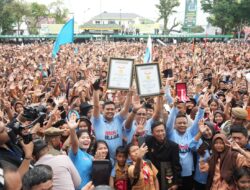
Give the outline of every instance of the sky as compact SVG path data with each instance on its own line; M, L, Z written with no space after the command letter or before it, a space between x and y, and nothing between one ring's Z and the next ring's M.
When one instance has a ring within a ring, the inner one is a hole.
M71 13L74 13L74 17L77 24L82 24L90 20L90 19L104 11L116 13L135 13L139 15L152 20L157 21L159 15L158 10L155 5L159 3L159 0L63 0L65 7L67 7ZM180 0L180 6L176 8L177 13L170 16L169 20L168 27L171 27L174 19L181 24L183 24L185 15L185 0ZM196 24L204 27L202 28L207 28L207 18L206 20L207 15L201 9L200 0L197 0L198 4L197 17ZM25 1L32 2L42 3L47 5L56 0L27 0ZM159 22L162 23L162 21ZM181 25L178 26L181 27Z

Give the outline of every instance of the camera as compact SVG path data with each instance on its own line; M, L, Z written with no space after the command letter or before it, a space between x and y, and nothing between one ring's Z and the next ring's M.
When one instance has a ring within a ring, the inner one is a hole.
M20 137L22 138L24 143L27 144L32 141L32 134L28 132L24 132L24 129L29 129L31 128L38 123L43 124L44 120L46 116L46 107L45 107L41 105L40 106L28 107L24 107L24 111L21 115L20 117L21 119L14 118L11 122L7 124L7 127L11 129L8 134L12 142L14 142L16 145L18 142L18 137ZM26 122L24 121L31 121L31 123L29 125L23 126L22 122Z

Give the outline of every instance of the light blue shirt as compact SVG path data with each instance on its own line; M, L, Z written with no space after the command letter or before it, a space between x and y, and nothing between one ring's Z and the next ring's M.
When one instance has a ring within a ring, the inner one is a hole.
M206 184L207 182L208 173L206 172L201 172L199 168L200 157L201 159L200 155L197 154L197 160L196 167L195 171L194 180L202 184ZM190 144L190 146L191 150L196 151L198 150L203 141L201 139L198 141L197 141L194 139L193 139ZM203 159L205 162L210 158L210 154L208 150L206 150L204 156L203 155Z
M199 108L198 112L196 116L192 126L187 128L186 132L184 134L180 134L175 128L174 130L174 125L176 117L179 111L179 110L175 107L171 109L170 113L169 118L166 125L167 127L167 138L173 141L179 145L179 149L180 163L182 167L181 177L191 176L194 170L193 155L191 150L189 146L191 142L194 137L198 132L198 124L199 120L203 118L204 114L204 109Z
M123 127L125 132L124 134L127 139L127 144L131 143L133 137L136 131L137 125L135 120L134 120L131 125L132 125L131 128L128 129L124 127L126 120L123 124ZM153 118L149 118L151 119L147 120L144 126L145 131L145 135L151 135L151 126L154 121Z
M123 142L122 140L123 134L122 125L125 119L119 114L116 114L111 122L109 122L105 119L103 115L102 114L97 118L92 117L91 120L92 123L94 127L94 130L96 137L97 140L104 140L108 144L110 155L110 156L113 160L115 157L115 152L117 147L122 146Z
M91 179L92 167L93 157L86 152L78 148L78 150L76 154L75 155L71 149L70 148L69 155L69 156L76 168L80 176L82 181L80 185L77 189L78 190L79 190L88 183Z

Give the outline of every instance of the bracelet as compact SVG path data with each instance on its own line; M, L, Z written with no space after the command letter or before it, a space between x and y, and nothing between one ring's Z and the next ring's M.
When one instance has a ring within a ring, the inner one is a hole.
M30 157L24 157L25 160L32 160L34 158Z

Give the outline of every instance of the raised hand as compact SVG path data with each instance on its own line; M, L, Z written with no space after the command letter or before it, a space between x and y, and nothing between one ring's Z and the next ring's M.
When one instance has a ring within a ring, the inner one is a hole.
M142 159L147 152L148 152L148 148L144 142L141 147L139 149L138 153L138 157Z
M69 128L72 129L76 129L78 127L80 119L77 123L76 121L76 117L75 114L71 114L71 115L68 121L67 122Z
M62 105L66 98L66 94L63 94L58 97L53 99L56 105L58 106Z
M201 101L201 102L200 106L203 108L204 108L208 107L208 103L211 97L209 94L210 93L205 93Z
M132 99L133 111L136 112L141 108L143 107L143 104L140 103L140 98L137 94L135 95L134 95Z
M230 103L232 100L234 96L231 92L230 92L226 94L226 103Z
M203 119L202 118L199 122L199 130L202 135L207 129L207 128L204 123L205 120Z

